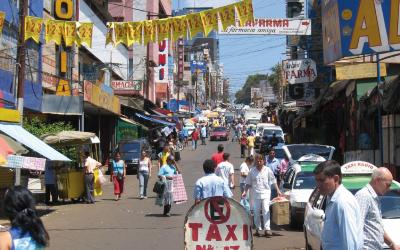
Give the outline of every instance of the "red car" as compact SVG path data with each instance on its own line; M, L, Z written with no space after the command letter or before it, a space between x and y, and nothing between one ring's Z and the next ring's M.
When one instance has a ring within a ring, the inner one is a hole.
M210 141L217 140L223 140L228 141L229 139L229 134L228 130L224 127L214 127L210 134Z

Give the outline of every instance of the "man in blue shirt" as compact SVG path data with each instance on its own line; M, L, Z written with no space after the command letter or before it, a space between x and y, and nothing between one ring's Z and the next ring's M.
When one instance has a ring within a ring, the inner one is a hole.
M266 165L271 170L275 177L277 182L277 186L279 189L281 180L280 179L280 168L279 170L280 165L280 161L276 158L275 157L275 149L271 148L269 151L269 152L265 159ZM272 199L276 197L277 197L277 191L273 185L271 192L271 197Z
M206 125L202 125L202 127L200 133L202 142L201 145L206 145L205 138L206 140L207 134L207 130L205 126Z
M350 191L349 191L341 184L342 180L342 175L340 166L336 161L330 160L321 163L313 170L317 184L317 187L321 195L326 195L327 197L325 215L325 220L321 237L322 249L327 250L358 250L362 248L363 244L363 223L360 216L360 208L357 201Z
M206 175L197 180L195 186L194 191L194 195L195 203L197 204L203 199L216 196L223 196L229 198L233 196L233 195L230 189L221 177L217 176L214 172L216 167L213 160L208 159L203 162L203 169Z

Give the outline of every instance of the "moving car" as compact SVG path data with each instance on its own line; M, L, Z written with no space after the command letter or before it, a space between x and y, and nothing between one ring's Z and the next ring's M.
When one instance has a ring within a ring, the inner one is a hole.
M262 132L260 141L259 146L259 152L262 153L267 153L270 146L270 141L273 136L274 132L275 134L277 139L277 143L284 143L284 134L282 128L279 126L274 126L268 126L263 128L263 132Z
M306 207L304 223L304 232L306 244L306 249L310 250L311 249L317 250L321 249L321 236L325 215L326 203L327 197L320 194L318 189L315 188L311 195ZM400 232L397 227L400 223L400 183L396 181L393 181L389 191L385 195L380 197L382 216L385 231L396 244L400 244ZM367 162L357 161L345 164L341 168L343 177L342 179L342 183L348 190L354 194L370 182L372 171L377 167ZM389 249L388 246L385 245L385 249Z
M261 142L262 136L262 135L264 128L273 126L272 127L276 126L275 124L271 123L259 123L256 125L256 129L255 136L256 137L255 144L255 149L259 150Z
M228 141L229 139L229 131L224 127L214 127L210 134L210 141L217 140L223 140Z
M283 178L283 187L285 195L289 197L290 205L290 225L293 227L303 224L305 208L311 194L316 185L313 173L313 171L318 164L332 158L335 148L331 146L312 144L295 144L291 145L285 145L281 147L289 159L290 165ZM306 155L299 156L304 153ZM297 154L298 152L302 153Z

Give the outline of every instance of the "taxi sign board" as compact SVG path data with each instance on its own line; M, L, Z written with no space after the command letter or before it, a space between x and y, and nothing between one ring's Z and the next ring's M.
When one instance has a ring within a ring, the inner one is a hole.
M212 197L202 201L191 208L186 215L185 222L185 250L245 250L252 249L252 243L251 220L244 207L234 200L229 198L219 197Z
M348 175L349 174L372 174L373 170L377 168L376 166L368 162L362 161L354 161L347 163L342 166L341 165L341 170L342 174Z

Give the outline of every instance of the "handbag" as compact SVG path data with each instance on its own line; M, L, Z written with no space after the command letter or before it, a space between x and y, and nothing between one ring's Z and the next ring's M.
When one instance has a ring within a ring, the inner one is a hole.
M164 192L165 188L165 183L163 181L159 180L157 181L156 181L153 188L153 192L154 192L160 195L161 194Z

